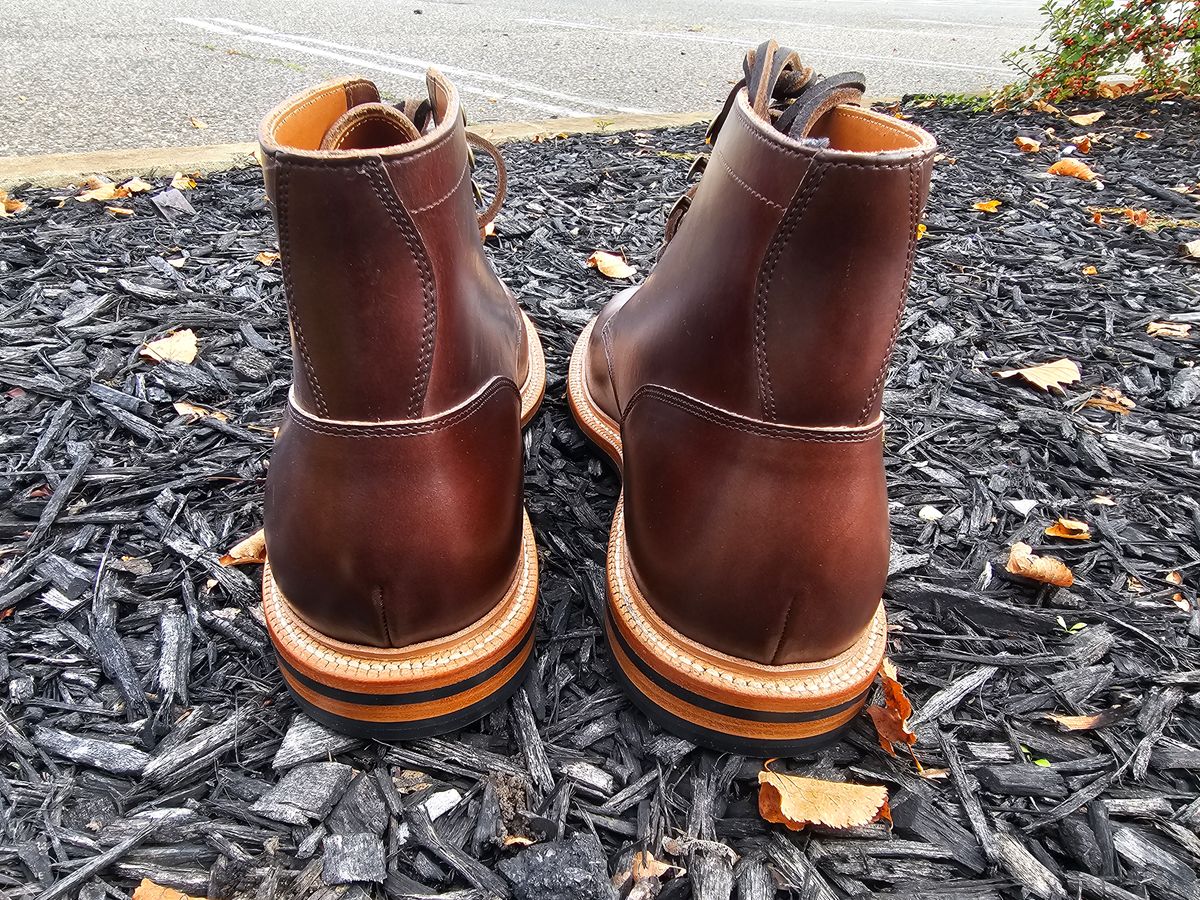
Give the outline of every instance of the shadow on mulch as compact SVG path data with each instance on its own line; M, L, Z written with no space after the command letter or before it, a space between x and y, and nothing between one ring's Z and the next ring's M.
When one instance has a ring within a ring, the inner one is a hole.
M619 482L573 425L562 398L568 353L577 332L617 287L583 265L594 248L621 249L646 272L703 131L698 128L506 146L511 187L492 257L541 329L550 367L547 403L528 431L527 489L544 571L535 666L523 694L479 725L441 739L382 746L330 735L301 716L283 691L258 617L256 571L221 567L219 554L259 526L262 482L290 374L280 270L254 261L275 239L256 170L214 176L183 196L133 197L126 219L48 191L19 192L31 209L0 224L0 500L0 825L0 891L9 896L123 897L143 877L207 897L404 897L458 889L458 896L605 897L628 887L633 855L644 850L675 866L633 886L635 897L767 898L781 885L818 899L860 895L1197 897L1200 856L1200 632L1199 408L1200 268L1179 257L1179 243L1200 236L1197 198L1166 190L1200 179L1198 104L1117 102L1089 129L1046 114L997 116L906 106L943 144L903 330L889 381L887 450L895 550L888 592L892 652L916 709L918 769L881 751L866 717L828 751L773 766L813 776L888 784L895 826L793 834L762 822L756 808L758 762L701 751L650 726L612 684L600 626L605 542ZM1004 571L1008 548L1017 540L1065 560L1077 578L1067 590L1020 583ZM1066 357L1079 362L1084 378L1061 398L997 379L993 372ZM195 365L150 365L137 358L141 342L185 326L200 336ZM1044 175L1059 146L1060 138L1096 132L1090 157L1101 184ZM1042 533L1060 515L1090 523L1091 540L1059 541ZM1107 385L1137 404L1127 415L1085 405ZM1092 730L1063 731L1047 714L1104 714ZM1193 337L1150 337L1148 323L1192 323ZM1150 210L1157 232L1128 223L1125 208ZM1040 154L1024 155L1012 144L1017 133L1043 140ZM224 418L176 413L180 401L222 411ZM971 208L988 198L1002 201L995 215Z

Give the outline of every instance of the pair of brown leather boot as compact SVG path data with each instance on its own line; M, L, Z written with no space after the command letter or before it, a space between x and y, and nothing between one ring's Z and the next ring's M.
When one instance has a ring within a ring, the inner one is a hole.
M888 358L897 334L934 150L933 138L911 124L849 104L862 96L861 75L816 78L791 52L769 42L746 55L745 74L708 133L714 146L700 181L671 211L662 259L645 282L618 295L582 333L570 362L567 397L581 427L618 465L625 481L609 544L607 630L617 673L635 701L664 726L703 743L753 754L783 754L836 736L860 709L884 653L886 630L881 598L889 554L881 398ZM294 384L267 482L264 613L286 682L304 709L337 728L383 739L443 732L476 719L518 687L531 654L537 579L535 539L522 503L522 428L545 392L545 368L537 333L483 255L471 182L471 144L495 151L466 132L458 94L440 74L428 73L428 98L388 107L367 80L330 82L285 102L266 119L260 133L268 191L274 203L293 340Z

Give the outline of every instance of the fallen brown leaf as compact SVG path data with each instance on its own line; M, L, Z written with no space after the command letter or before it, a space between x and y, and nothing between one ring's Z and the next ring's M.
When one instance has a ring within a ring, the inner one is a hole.
M254 260L264 266L271 266L280 259L280 253L268 250L262 250L256 256Z
M148 360L156 362L167 361L188 364L195 360L198 350L198 342L195 334L190 328L168 334L162 338L145 344L139 351L139 355Z
M1104 110L1091 113L1072 115L1066 117L1070 122L1076 125L1085 127L1094 124L1105 116Z
M204 121L196 117L189 117L189 124L195 129L203 129L208 127Z
M880 675L883 688L885 706L869 706L867 711L875 726L881 747L889 754L895 755L894 745L898 744L910 747L917 741L916 735L909 726L908 721L912 713L912 707L898 679L898 673L895 666L890 659L885 658L881 666Z
M153 185L145 181L139 177L133 177L120 186L131 193L141 193L151 191L155 188Z
M1121 704L1096 713L1085 715L1069 715L1053 713L1045 713L1042 717L1057 724L1063 731L1086 731L1106 727L1120 720L1130 709L1129 704Z
M1078 382L1082 376L1078 364L1066 357L1045 364L1017 369L999 371L994 374L1003 379L1016 377L1041 390L1064 393L1061 386Z
M105 208L105 212L118 217L128 217L134 215L134 210L126 207L106 206Z
M172 404L175 411L178 415L187 416L193 422L206 417L210 417L222 421L227 421L228 417L225 413L196 405L186 401L177 401Z
M650 851L642 851L634 855L631 867L631 876L635 882L649 878L658 878L673 870L682 871L679 867L669 864L657 859Z
M629 265L622 253L613 253L608 251L598 250L591 254L587 261L587 266L595 268L608 278L617 279L624 279L630 277L637 272L637 267Z
M1189 612L1191 608L1191 603L1181 592L1177 592L1172 597L1172 602L1184 612ZM1179 571L1171 571L1164 577L1168 582L1179 586L1183 586L1183 577Z
M1151 135L1144 131L1139 131L1134 134L1135 138L1143 140L1150 139Z
M995 199L990 199L985 201L981 201L973 204L973 209L987 213L995 213L1001 205L1002 201Z
M1018 136L1014 139L1014 143L1023 153L1037 153L1040 149L1042 144L1038 140L1022 136Z
M1106 386L1100 386L1094 395L1085 402L1083 406L1098 408L1125 415L1136 408L1136 404L1122 393L1119 389Z
M1061 517L1056 521L1046 528L1044 533L1049 536L1077 540L1091 540L1090 526L1085 522Z
M1155 321L1147 324L1147 333L1151 336L1167 339L1185 339L1189 337L1191 327L1191 323L1181 323L1166 321Z
M1049 167L1047 171L1051 175L1071 177L1086 181L1093 181L1097 177L1087 164L1079 160L1070 158L1065 158L1059 160Z
M132 895L131 900L195 900L191 896L165 886L158 884L144 877Z
M100 182L96 186L82 192L75 197L78 202L105 202L116 199L122 199L130 196L131 192L126 188L113 182Z
M231 566L263 563L266 559L265 531L261 529L234 545L219 561L222 566Z
M1090 135L1086 135L1082 137L1074 139L1071 142L1081 154L1086 154L1090 153L1092 141Z
M25 202L15 199L9 197L5 191L0 190L0 218L4 218L21 212L28 208Z
M1085 276L1094 276L1098 274L1097 266L1090 265L1085 267L1082 271Z
M1180 245L1180 251L1181 255L1191 258L1200 258L1200 238L1186 242Z
M1035 110L1041 112L1053 114L1059 114L1060 110L1055 106L1041 99L1035 99L1029 105Z
M806 825L815 824L835 828L848 828L866 825L883 817L890 818L887 788L880 786L869 786L827 781L774 772L765 767L757 776L760 784L759 811L765 821L782 824L794 831L803 829Z
M1070 569L1059 560L1053 557L1034 555L1030 545L1018 541L1011 548L1006 568L1007 572L1043 583L1064 587L1073 586L1074 578Z
M186 175L182 172L176 172L171 181L171 187L181 191L194 189L196 186L196 181L194 177Z

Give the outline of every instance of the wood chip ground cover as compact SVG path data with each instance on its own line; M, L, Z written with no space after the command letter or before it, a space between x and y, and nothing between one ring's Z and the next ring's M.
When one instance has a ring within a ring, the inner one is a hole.
M539 539L543 576L535 664L524 690L504 709L452 736L387 746L330 734L300 715L283 692L258 615L257 565L222 566L220 556L259 529L262 482L290 373L280 267L261 261L277 247L257 170L209 176L183 195L165 179L118 202L133 214L118 218L66 191L11 190L27 207L0 220L0 893L7 897L126 897L145 879L195 897L402 897L458 890L459 896L701 898L765 898L784 885L800 897L900 896L1193 898L1200 855L1200 617L1195 602L1200 576L1200 374L1196 334L1168 338L1148 333L1149 322L1200 323L1197 261L1180 247L1196 239L1200 106L1121 100L1064 111L1107 113L1084 128L1049 113L992 116L924 106L903 109L942 141L909 304L889 381L887 446L894 547L887 597L893 629L889 648L913 705L916 757L886 754L864 714L843 741L811 756L772 762L772 771L887 787L893 823L795 832L764 822L757 811L760 762L706 752L650 726L612 683L601 623L605 542L619 482L571 422L563 398L567 356L577 332L619 286L586 264L596 247L624 254L641 279L652 267L667 210L702 144L702 128L594 136L505 146L511 193L489 245L497 266L540 328L549 360L547 403L527 433L527 498ZM1004 570L1014 543L1062 560L1075 575L1071 589L1037 585ZM1064 358L1078 362L1083 378L1059 397L993 374ZM1093 182L1046 175L1062 147L1091 130ZM142 346L190 328L202 349L191 363L143 360ZM1104 385L1135 403L1125 414L1086 404ZM1091 213L1088 207L1147 210L1157 229ZM1089 538L1065 540L1044 533L1059 517L1088 523ZM971 209L983 197L1001 201L988 216ZM1023 153L1018 135L1041 143Z

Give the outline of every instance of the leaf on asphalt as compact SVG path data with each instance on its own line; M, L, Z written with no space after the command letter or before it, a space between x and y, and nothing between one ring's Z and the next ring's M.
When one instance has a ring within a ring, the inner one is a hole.
M25 202L9 197L5 191L0 190L0 218L5 218L23 211L28 208Z
M1086 181L1095 180L1096 176L1089 166L1080 160L1071 158L1065 158L1059 160L1049 167L1048 173L1057 176L1072 177Z
M973 204L973 209L987 213L995 213L1001 205L1001 201L997 199L990 199L985 201L981 201Z
M1169 339L1186 339L1190 336L1191 323L1180 323L1168 321L1152 321L1147 326L1147 334L1154 337Z
M1086 127L1094 124L1106 115L1104 111L1098 111L1084 114L1071 115L1067 116L1068 121L1076 125Z
M1006 569L1010 573L1036 581L1061 587L1069 587L1073 585L1074 579L1072 572L1066 565L1055 557L1033 555L1031 546L1022 542L1017 542L1011 547Z
M613 253L608 251L598 250L591 254L587 261L587 266L595 268L608 278L617 279L629 278L637 272L637 267L628 264L623 253Z
M1014 138L1014 144L1024 153L1037 153L1041 148L1041 144L1038 140L1022 136L1018 136Z
M994 373L1001 379L1018 378L1041 390L1063 393L1062 386L1079 382L1081 374L1078 364L1066 357L1049 363L1018 369L1004 370Z
M185 174L181 172L176 172L172 178L170 186L180 191L194 189L196 186L196 181L194 177Z
M1126 415L1136 407L1136 403L1123 394L1119 389L1106 386L1100 386L1094 395L1085 402L1084 406L1102 409L1108 411Z
M191 896L157 883L144 877L131 896L131 900L195 900Z
M884 658L880 672L885 705L868 707L867 711L875 726L880 745L888 754L895 755L894 745L898 744L910 747L918 740L907 721L912 716L912 707L898 678L897 669L890 659Z
M268 250L262 250L256 256L254 260L264 266L271 266L280 259L280 253Z
M208 127L204 121L196 117L189 117L189 124L195 129L203 129Z
M1046 528L1044 533L1048 536L1076 540L1091 540L1090 526L1086 522L1060 517L1057 521Z
M139 353L145 359L156 362L167 361L188 364L194 361L198 351L198 342L195 333L190 329L184 329L143 345Z
M760 784L759 805L760 814L766 821L782 824L791 830L798 831L811 824L841 829L863 826L884 817L890 820L887 788L880 786L870 786L826 781L770 771L768 762L757 776Z
M210 417L222 421L227 421L228 417L225 413L196 405L186 401L177 401L172 404L175 411L178 415L187 416L190 422L194 422L206 417Z
M234 545L219 561L222 566L232 566L263 563L266 559L265 531L260 528L258 531Z

